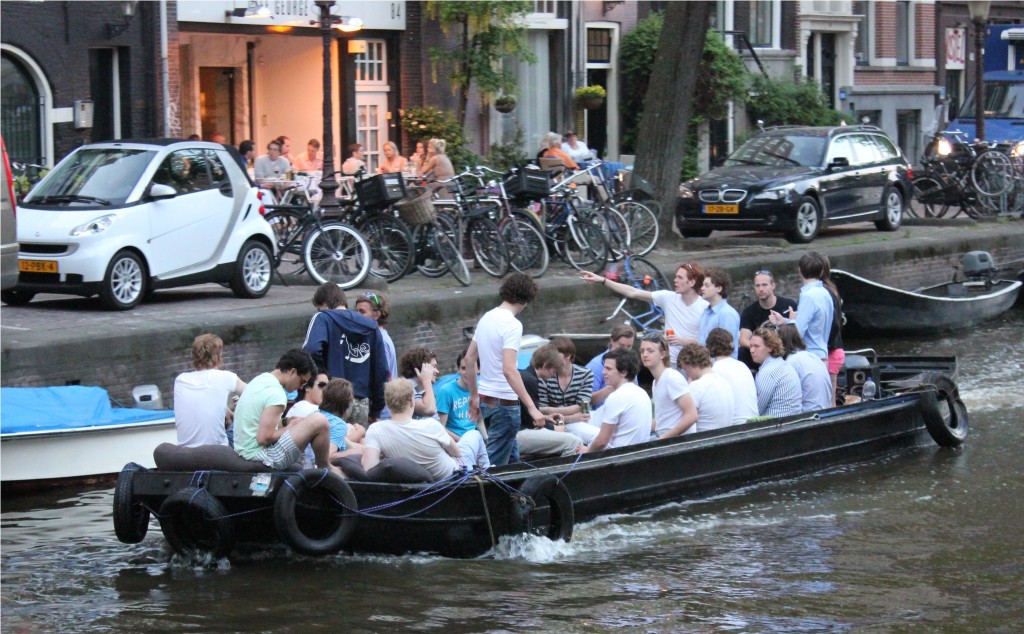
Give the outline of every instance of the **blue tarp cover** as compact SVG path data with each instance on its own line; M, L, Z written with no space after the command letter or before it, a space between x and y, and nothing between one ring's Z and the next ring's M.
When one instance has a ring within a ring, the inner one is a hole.
M124 408L113 408L106 390L100 387L80 386L38 388L0 388L0 430L3 434L118 425L151 421L173 416L173 411Z

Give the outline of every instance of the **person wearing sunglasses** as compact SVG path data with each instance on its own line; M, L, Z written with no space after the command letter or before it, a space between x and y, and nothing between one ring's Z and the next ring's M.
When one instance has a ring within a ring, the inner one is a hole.
M681 373L669 366L669 346L664 336L657 332L649 332L642 337L640 345L640 358L642 363L651 373L654 379L652 390L652 400L654 408L654 418L652 428L652 436L662 439L695 432L698 413L685 378Z
M288 424L317 412L322 413L327 419L330 426L331 448L329 459L351 454L349 443L357 443L362 436L363 430L361 426L348 426L343 419L347 413L352 401L351 383L344 379L334 379L333 395L329 403L326 394L326 389L331 381L325 372L318 370L314 378L299 390L299 400L286 412L285 419ZM314 460L311 447L307 447L306 456L311 464ZM347 442L347 437L351 437L351 441Z
M739 349L737 358L753 370L757 367L751 358L749 349L750 345L750 338L754 330L769 322L770 314L773 310L785 316L797 309L797 302L793 299L775 294L776 284L772 272L767 269L760 269L754 273L753 282L755 295L757 299L743 310L740 317Z
M355 305L356 312L376 322L381 334L387 358L389 373L388 380L398 377L398 363L395 345L390 335L385 328L389 321L391 312L391 305L386 295L378 291L368 291L363 293L357 299Z
M670 358L674 363L680 349L685 343L696 343L700 334L700 324L701 316L708 306L708 302L699 295L703 285L705 274L700 264L695 261L681 264L677 269L674 278L674 291L663 290L646 291L625 283L617 282L587 271L582 272L580 276L587 284L597 283L607 287L614 293L628 298L655 304L664 311L665 318L666 337L670 345Z

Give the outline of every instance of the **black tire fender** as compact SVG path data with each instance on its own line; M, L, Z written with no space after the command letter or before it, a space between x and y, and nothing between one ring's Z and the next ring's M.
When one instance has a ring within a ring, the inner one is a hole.
M355 529L358 517L355 512L358 508L356 496L346 481L333 473L327 473L322 469L307 469L295 475L289 476L279 489L274 504L274 522L279 537L292 549L303 554L317 556L336 553L348 543ZM298 502L305 497L302 503L301 510ZM310 496L315 498L311 503Z
M133 497L133 479L135 473L147 471L145 467L133 462L125 465L118 477L115 489L113 504L113 521L116 537L123 543L131 544L140 543L145 537L149 528L150 511Z
M957 385L950 377L943 373L931 372L923 377L922 384L935 386L934 394L925 396L922 401L924 420L928 432L940 447L957 447L963 444L969 431L969 419L967 410L959 396Z
M159 510L161 529L168 543L175 552L181 555L193 557L207 553L216 558L226 557L235 545L235 526L221 501L203 488L185 487L165 498Z
M519 489L520 495L514 495L512 501L511 526L513 534L526 533L542 534L553 540L561 539L567 542L571 540L574 527L574 509L570 493L563 482L552 474L542 474L529 477ZM534 519L542 519L539 525L534 524ZM536 532L546 528L546 532Z

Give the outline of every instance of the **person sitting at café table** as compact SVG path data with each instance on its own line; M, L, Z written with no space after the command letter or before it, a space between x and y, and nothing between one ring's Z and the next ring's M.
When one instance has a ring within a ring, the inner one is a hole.
M561 150L566 153L569 157L577 162L587 161L591 159L591 150L583 141L578 139L578 137L574 131L569 131L565 133L564 140L561 145Z
M400 173L406 170L407 161L404 157L400 155L396 144L391 141L386 141L383 146L382 151L384 158L377 170L377 174L392 173Z
M443 480L462 467L488 469L490 464L483 437L477 429L466 431L456 443L436 419L413 419L414 385L404 378L389 381L384 388L385 401L392 414L391 420L379 420L369 427L365 436L361 464L367 471L377 465L382 457L396 458L401 457L409 459L427 469L435 481Z
M579 169L579 165L561 148L561 136L554 132L549 132L543 137L542 147L545 148L540 155L541 158L556 158L561 160L564 164L566 169L574 170Z
M437 181L450 179L454 177L455 173L452 162L446 154L446 140L434 138L429 140L427 144L427 153L425 161L420 171L424 178Z
M296 171L311 172L321 172L323 168L323 155L320 149L320 142L315 138L308 141L306 151L294 157L293 163L293 167Z
M254 165L254 174L256 179L279 179L284 177L291 167L289 161L281 156L281 144L276 140L272 140L267 145L267 154L261 156L256 159Z
M357 143L353 143L348 146L349 157L343 163L341 167L342 173L348 175L356 174L361 169L365 169L365 163L363 159L363 149L361 144Z
M294 156L290 154L291 147L290 138L286 136L282 135L276 139L281 147L281 157L288 161L290 165L293 163Z
M422 173L422 167L426 159L425 143L422 141L417 141L415 151L409 158L409 162L417 174Z

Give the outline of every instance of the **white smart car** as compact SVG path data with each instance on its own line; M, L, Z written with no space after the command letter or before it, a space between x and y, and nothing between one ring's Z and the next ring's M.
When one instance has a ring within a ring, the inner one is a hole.
M172 140L107 142L80 147L58 164L19 205L17 235L20 244L18 286L1 293L6 304L26 304L39 292L99 296L104 308L130 310L155 289L212 282L227 283L238 297L259 298L269 290L273 268L274 235L262 215L257 191L231 151L218 143Z

